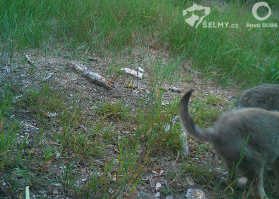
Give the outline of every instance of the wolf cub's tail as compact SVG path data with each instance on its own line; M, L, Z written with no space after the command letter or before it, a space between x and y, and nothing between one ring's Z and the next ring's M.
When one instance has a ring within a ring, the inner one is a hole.
M211 129L202 129L196 125L194 123L188 111L188 103L190 98L193 91L193 89L190 89L183 97L179 105L179 117L184 127L187 132L188 133L197 139L201 141L211 141L213 138L213 133Z

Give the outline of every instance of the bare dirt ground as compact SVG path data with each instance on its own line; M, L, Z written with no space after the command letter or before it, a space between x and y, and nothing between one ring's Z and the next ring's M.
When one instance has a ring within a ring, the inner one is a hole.
M68 64L70 60L67 53L61 53L57 55L47 56L35 51L29 51L25 53L16 55L12 63L8 60L1 69L0 74L0 78L8 78L17 86L14 89L18 94L15 102L21 98L24 91L31 88L37 89L41 87L41 82L43 81L49 84L52 89L61 92L65 100L64 103L69 106L76 100L84 115L88 115L88 118L93 120L99 116L94 114L94 110L97 103L102 102L115 102L120 100L124 103L135 109L138 107L138 100L143 100L148 97L151 89L150 81L153 77L153 72L152 66L158 59L162 60L162 67L173 60L169 54L151 49L136 48L130 52L118 57L109 53L96 57L97 59L91 62L87 59L90 55L86 54L82 57L70 58L87 66L87 68L102 75L113 83L113 87L110 91L90 82L79 74ZM213 177L208 182L206 188L198 184L202 181L207 181L207 179L193 179L187 178L187 173L175 178L171 178L170 175L177 175L181 171L181 167L188 167L185 163L185 157L182 152L161 154L157 156L152 157L149 164L145 166L142 179L134 193L126 198L185 198L186 191L190 188L196 188L204 190L207 199L216 197L214 190L217 181L226 175L221 163L220 158L215 156L210 146L207 153L199 157L195 157L195 148L199 146L199 143L189 138L190 158L194 161L198 162L202 166L207 167L208 161L212 161L211 167L214 166L220 168L219 175ZM225 107L221 104L216 104L216 108L223 111L233 109L236 98L239 94L239 88L223 88L217 85L212 81L201 79L201 74L192 69L190 63L182 62L178 65L181 69L181 77L177 82L168 83L167 81L162 84L163 94L163 103L168 103L172 100L179 99L189 88L194 88L196 95L202 94L205 95L213 94L219 96L223 101L227 102ZM19 110L13 110L14 113L13 118L20 122L21 129L17 136L23 139L27 133L29 136L26 143L29 148L25 153L35 155L40 155L43 149L31 148L35 138L40 132L42 125L32 114L28 109L23 108ZM8 179L8 174L3 170L0 177L0 198L23 198L22 192L26 183L24 179L16 175L9 175L14 179ZM30 185L31 198L74 198L70 193L66 193L61 184L61 183L54 182L44 186L36 186L36 184ZM41 166L43 172L49 173L49 176L41 180L52 182L57 176L61 176L67 160L58 156L50 161L47 165L43 165L38 162L34 163L34 167ZM78 183L82 184L87 178L89 163L85 160L77 163L75 166L80 172L78 175ZM145 75L142 80L119 71L119 69L125 67L135 69L141 66L145 71ZM113 161L116 157L117 152L113 147L106 151L106 157L98 159L99 162L105 162L105 159ZM9 180L14 180L18 181L19 187L12 187L13 191L11 195ZM54 146L59 144L54 140L44 137L42 142L49 142ZM182 92L179 93L170 91L174 87L179 88ZM24 55L28 55L32 61L33 65L27 62ZM45 132L51 133L52 129L44 129ZM54 123L60 119L50 119ZM130 127L131 132L136 127ZM170 188L173 192L167 192ZM92 196L92 198L98 198L98 196ZM81 126L78 128L85 128L87 127Z

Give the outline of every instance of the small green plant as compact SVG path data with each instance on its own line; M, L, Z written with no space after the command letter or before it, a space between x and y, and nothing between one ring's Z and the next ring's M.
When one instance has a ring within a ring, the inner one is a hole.
M183 58L183 55L181 55L176 58L176 59L166 63L161 59L157 61L150 66L148 70L150 78L151 76L152 78L150 81L151 87L155 87L160 88L164 85L163 84L167 82L171 84L176 82L180 79L181 75L181 69L180 64Z
M74 167L76 165L76 161L75 161L68 164L63 168L63 172L60 181L61 179L61 183L67 193L71 195L73 194L77 194L77 192L79 189L79 187L75 187L75 183L77 180L77 175L75 170Z
M129 115L129 111L128 113L129 107L125 107L124 103L122 102L115 102L117 103L109 102L104 102L106 103L101 103L98 107L98 113L102 118L103 119L114 119L120 121L120 120L124 121L128 119Z
M47 162L56 154L52 151L54 150L50 148L46 148L48 149L45 149L43 153L45 161Z
M108 160L98 165L92 165L89 170L92 175L87 175L87 183L81 187L79 193L78 191L78 196L87 197L85 198L92 196L93 193L100 198L114 198L119 197L128 196L134 192L135 188L138 183L140 178L140 174L143 168L143 165L139 165L140 160L137 154L137 146L131 146L128 139L122 139L118 144L118 149L119 153L115 159ZM70 183L74 185L74 182Z
M204 168L200 165L197 163L193 161L191 161L191 163L184 166L183 169L184 172L188 174L186 175L190 175L190 177L199 183L204 184L210 183L208 181L208 179L211 179L213 175L210 171Z
M206 127L211 126L219 117L221 113L222 112L215 107L212 107L213 104L211 103L217 102L217 98L212 98L208 97L206 100L208 101L206 101L194 98L193 100L194 108L191 108L190 106L190 112L193 113L193 117L196 122L199 126Z
M102 142L102 137L97 135L93 132L75 131L71 129L71 125L69 125L64 128L62 132L58 131L53 134L52 137L60 142L62 146L64 151L68 151L69 150L80 156L86 158L90 157L94 155L96 157L101 156L103 153L103 149L105 148L105 144L106 143Z
M114 78L118 78L123 72L119 70L123 67L121 64L113 64L113 66L112 64L106 72L106 74L112 75Z
M148 103L148 107L143 108L139 107L135 116L135 120L137 125L137 130L136 135L138 139L143 141L149 150L155 153L160 153L168 151L177 152L182 148L182 140L180 139L181 133L180 124L176 121L172 121L177 114L176 110L177 106L177 101L168 105L164 106L162 104L162 91L158 91L155 87L154 90L150 98Z
M64 100L60 92L57 92L51 89L50 88L48 84L43 83L41 89L35 89L29 88L24 92L17 105L20 108L25 108L32 112L36 118L40 119L40 120L43 124L47 124L50 118L50 114L55 113L58 117L62 115L62 117L69 117L69 115L65 116L64 105L63 100Z
M17 142L16 135L18 131L18 124L16 123L11 124L6 131L6 123L2 117L1 116L1 111L0 113L0 141L1 139L0 148L0 169L4 167L6 162L9 161L9 154L12 153L12 150Z
M213 106L215 106L223 103L223 100L219 97L214 94L212 94L208 96L207 95L206 104Z
M0 105L1 103L0 110L0 169L2 169L5 165L8 160L9 163L9 158L11 157L12 151L17 143L17 138L16 134L18 133L19 129L19 124L15 121L11 121L7 119L9 115L10 110L12 106L12 96L8 87L6 87L6 89L2 91L2 95L0 99ZM20 154L21 152L17 153Z

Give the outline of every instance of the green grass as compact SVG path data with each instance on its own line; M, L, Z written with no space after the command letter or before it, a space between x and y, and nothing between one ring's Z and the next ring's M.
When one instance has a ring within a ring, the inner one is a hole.
M120 120L124 121L130 119L129 116L128 110L130 109L129 107L125 107L124 102L118 102L114 103L110 102L106 102L100 104L97 111L100 116L101 120L109 119L116 120Z
M71 103L63 97L63 93L52 89L48 84L43 83L36 89L27 89L22 94L21 98L11 104L12 93L9 86L6 90L1 90L2 94L1 102L2 106L1 121L8 121L11 114L17 113L12 107L32 113L30 118L39 121L40 127L39 133L27 135L16 145L19 140L14 137L22 126L15 122L6 126L1 122L1 163L0 172L5 174L4 178L10 183L13 188L8 194L16 194L17 189L29 185L32 189L47 186L52 186L56 183L60 183L67 194L78 198L89 198L94 194L98 198L110 198L132 196L141 182L143 172L154 163L154 158L169 156L175 156L182 150L181 131L179 122L173 123L169 121L177 115L177 106L180 100L174 100L168 105L162 106L162 95L163 91L155 87L153 92L151 92L147 102L139 102L139 107L133 110L120 100L115 102L105 101L98 104L92 111L92 115L84 115L82 109L78 104L76 97ZM208 161L206 166L188 156L179 159L183 163L178 172L172 174L168 173L166 178L172 182L178 181L184 182L188 179L195 179L196 184L206 184L210 192L219 196L219 191L227 188L218 182L218 172L213 169L217 163ZM212 95L197 95L191 105L195 104L190 110L196 123L205 126L210 126L214 122L212 118L216 118L221 112L215 112L216 105L223 103L221 99ZM211 150L207 143L193 146L195 157L200 159ZM61 165L62 175L56 175L55 171L50 171L49 167L54 164ZM162 192L163 196L176 191L171 183L169 188L163 187ZM80 170L83 161L88 165L82 176ZM53 118L45 115L49 112L56 112L58 116ZM34 144L27 144L30 136L34 136ZM169 122L170 128L166 133L165 128ZM228 190L222 192L225 196L229 195ZM15 176L20 177L20 181L14 180ZM212 189L211 185L215 183L217 187ZM202 123L207 120L206 124Z
M13 147L16 143L17 141L17 137L16 135L19 130L19 126L17 121L12 122L6 119L6 118L10 116L9 112L12 106L12 98L13 96L9 93L9 89L7 88L6 88L3 93L0 99L1 108L0 111L0 141L1 139L0 146L0 169L2 169L9 161L9 157L12 152ZM20 153L21 149L21 147L19 151Z
M230 28L210 29L199 27L195 29L187 25L182 15L182 10L192 5L192 2L163 0L149 1L122 0L118 1L102 0L94 1L90 0L74 1L53 0L47 1L21 0L12 2L4 0L0 4L0 24L2 28L0 38L2 49L9 52L11 57L17 50L27 47L38 47L47 51L65 49L77 49L101 53L105 49L120 49L127 46L148 46L154 48L169 48L176 56L181 56L185 59L191 59L194 67L203 72L205 76L216 79L223 84L231 84L230 79L245 86L258 84L262 82L278 82L279 73L278 49L278 28L258 28L250 29L245 27L245 22L257 23L250 11L253 4L242 4L237 1L226 3L219 10L217 4L210 4L212 12L206 18L206 22L227 22L239 24L239 28L235 29ZM270 1L273 15L265 22L278 24L278 8L274 2Z
M219 97L217 97L212 94L211 94L207 96L201 95L194 98L193 99L193 107L190 107L190 111L193 116L192 116L197 125L201 126L202 127L208 127L210 126L218 119L222 112L218 107L218 105L222 105L224 103L220 102L223 100Z
M93 110L97 117L89 119L83 114L75 99L69 104L65 104L66 100L61 92L51 89L48 84L43 83L36 89L27 88L13 105L9 87L3 91L1 118L1 143L0 147L1 163L0 172L5 173L5 178L13 178L14 174L23 180L19 182L8 180L13 188L8 194L15 194L18 187L29 185L33 188L32 184L41 187L55 183L61 183L65 191L69 195L88 198L92 193L101 198L115 197L133 194L141 178L141 172L149 161L149 156L161 155L167 152L172 153L181 150L181 142L179 138L181 131L178 123L171 125L170 131L165 133L165 126L176 113L177 102L166 107L161 106L161 93L153 93L154 97L149 100L148 107L144 106L132 112L130 107L125 105L120 101L114 103L106 102L101 103ZM40 133L27 135L17 144L18 140L16 135L19 131L18 122L13 123L6 127L6 121L10 121L9 114L17 114L17 110L24 110L30 114L27 118L38 121ZM91 165L85 177L86 183L80 183L81 176L77 167L80 161L86 161ZM65 165L61 176L53 176L55 172L49 172L48 168L52 163ZM48 112L57 113L57 116L48 116ZM117 151L116 155L110 154L110 150ZM35 141L28 145L31 136ZM13 111L9 112L10 107L17 107ZM124 130L129 133L121 134ZM138 129L133 132L132 127Z

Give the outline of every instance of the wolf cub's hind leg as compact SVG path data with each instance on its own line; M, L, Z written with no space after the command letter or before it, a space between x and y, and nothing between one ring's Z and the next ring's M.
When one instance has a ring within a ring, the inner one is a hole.
M245 165L245 160L244 162L240 164L240 170L244 173L245 177L247 177L249 185L253 185L251 187L250 194L249 194L251 198L256 199L268 199L268 198L265 193L263 185L264 164L265 163L255 162L247 163L247 161Z

